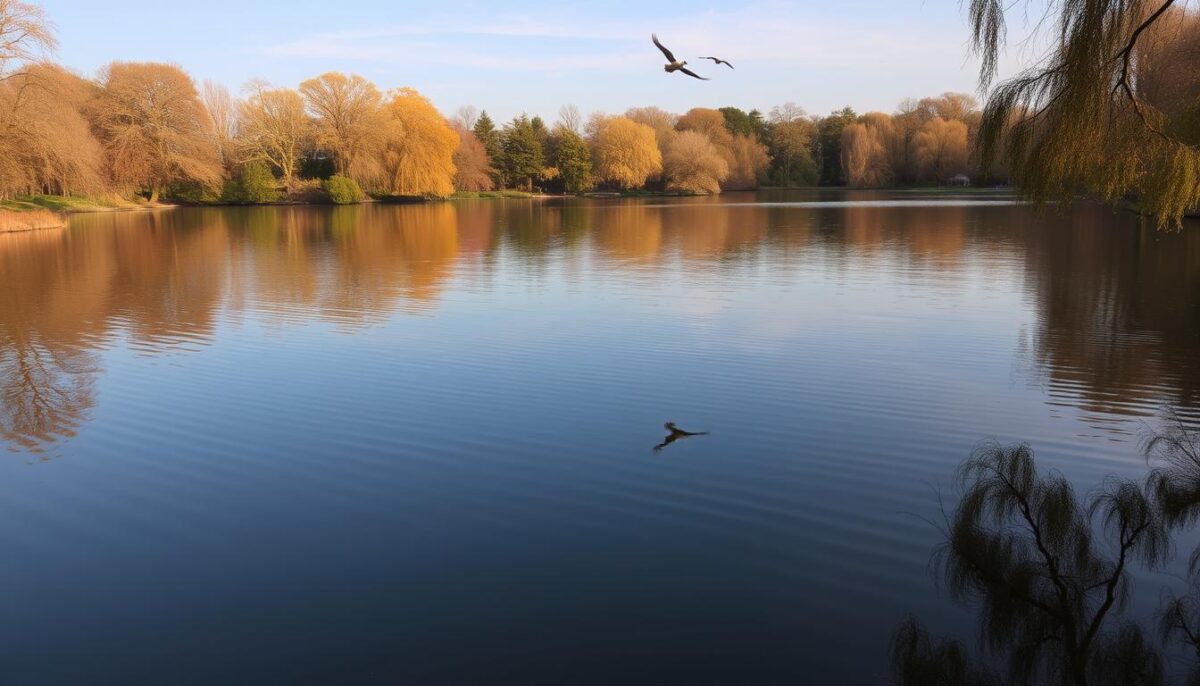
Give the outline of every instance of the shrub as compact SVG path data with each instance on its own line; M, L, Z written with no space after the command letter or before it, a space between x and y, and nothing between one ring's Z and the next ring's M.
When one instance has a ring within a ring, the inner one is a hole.
M276 201L278 197L275 177L266 163L260 160L253 160L243 165L236 179L226 182L221 199L227 202L240 203L264 203Z
M166 200L188 204L204 204L219 201L218 193L210 186L202 182L194 180L175 181L167 187L163 194Z
M353 179L339 175L335 175L323 181L322 186L329 196L330 200L336 204L351 204L361 202L364 195L358 184Z

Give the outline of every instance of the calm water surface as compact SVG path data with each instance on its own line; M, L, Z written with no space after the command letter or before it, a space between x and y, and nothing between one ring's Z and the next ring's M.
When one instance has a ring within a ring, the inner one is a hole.
M916 612L937 632L970 631L970 618L934 590L925 567L938 534L928 523L958 464L982 438L1031 441L1041 458L1087 490L1106 474L1141 475L1138 439L1167 404L1200 425L1200 228L1165 234L1129 215L1088 207L1042 214L1002 196L764 193L669 201L490 201L379 207L211 209L76 216L69 229L0 237L0 683L870 683L885 680L888 633L905 613ZM711 433L652 452L666 420Z

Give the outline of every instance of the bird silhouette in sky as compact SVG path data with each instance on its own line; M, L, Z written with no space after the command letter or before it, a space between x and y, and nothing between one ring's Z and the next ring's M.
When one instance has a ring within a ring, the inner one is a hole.
M711 60L717 65L723 64L727 66L732 69L734 68L732 64L726 60L713 56L703 56L698 59L706 59Z
M701 80L710 80L705 77L700 76L686 68L687 62L677 60L671 51L661 43L655 34L652 34L652 41L662 52L668 61L664 68L667 73L672 73L678 71Z

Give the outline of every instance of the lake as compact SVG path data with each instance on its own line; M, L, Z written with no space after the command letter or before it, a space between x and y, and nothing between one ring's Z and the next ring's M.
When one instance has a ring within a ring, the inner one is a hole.
M940 492L952 501L954 469L981 440L1025 441L1084 491L1109 474L1138 477L1147 469L1138 444L1168 406L1200 427L1200 226L1164 233L1134 215L1092 206L1036 210L1005 195L768 191L692 199L466 201L400 206L229 208L76 215L68 228L0 237L0 683L401 683L877 684L887 681L887 639L904 614L915 613L935 631L974 637L970 616L937 591L928 573ZM677 440L656 452L666 420L707 435Z

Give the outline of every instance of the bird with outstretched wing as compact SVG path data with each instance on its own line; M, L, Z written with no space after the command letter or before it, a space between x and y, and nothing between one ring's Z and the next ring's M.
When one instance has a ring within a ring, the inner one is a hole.
M713 56L703 56L698 59L706 59L711 60L717 65L723 64L727 66L732 69L734 68L732 64L726 60Z
M687 68L687 62L677 60L671 51L661 43L655 34L652 34L652 41L660 50L669 62L663 68L668 73L673 73L678 71L700 80L709 80L708 78L700 76Z

